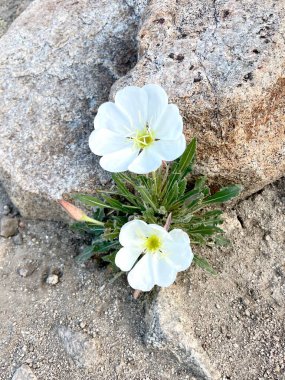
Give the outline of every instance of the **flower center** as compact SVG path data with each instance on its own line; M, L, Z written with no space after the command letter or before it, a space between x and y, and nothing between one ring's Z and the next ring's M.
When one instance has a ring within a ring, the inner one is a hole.
M160 248L162 244L160 238L156 235L151 235L146 239L145 246L146 250L153 253L156 251Z
M132 139L136 147L140 148L138 149L143 149L151 145L155 140L155 139L151 130L147 127L144 130L140 131L137 132L137 133Z

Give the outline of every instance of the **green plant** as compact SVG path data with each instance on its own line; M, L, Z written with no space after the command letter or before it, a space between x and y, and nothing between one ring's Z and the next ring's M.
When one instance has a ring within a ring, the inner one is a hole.
M220 225L223 223L222 210L211 207L228 201L239 195L242 186L236 185L226 186L213 194L207 185L205 176L198 177L193 184L188 175L192 172L196 151L197 139L193 139L187 147L182 156L172 163L161 166L157 171L147 175L140 175L132 173L117 173L112 175L114 185L110 191L98 191L96 196L80 194L73 195L76 199L93 211L93 217L104 225L97 225L90 222L80 222L74 223L72 228L87 234L92 238L92 243L78 257L78 261L85 261L95 256L109 263L115 268L114 258L120 246L118 239L121 227L131 219L141 219L148 223L154 223L163 226L171 214L171 225L170 229L177 228L184 230L190 236L191 244L206 245L225 245L229 242L224 236L224 232ZM197 265L210 272L215 273L208 262L203 258L194 255L194 260Z

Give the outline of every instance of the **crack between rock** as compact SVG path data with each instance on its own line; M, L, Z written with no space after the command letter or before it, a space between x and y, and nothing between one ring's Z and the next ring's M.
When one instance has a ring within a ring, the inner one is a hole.
M216 0L212 0L213 2L213 15L215 22L215 28L213 32L213 37L215 34L216 30L218 27L219 20L218 19L218 11L216 5Z

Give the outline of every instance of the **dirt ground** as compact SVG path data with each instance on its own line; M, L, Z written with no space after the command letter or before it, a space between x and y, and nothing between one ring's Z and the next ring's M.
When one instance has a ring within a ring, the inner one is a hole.
M168 318L172 321L178 314L177 323L184 328L170 344L178 347L185 337L190 341L195 338L208 356L211 364L219 371L221 379L244 380L270 379L279 380L284 379L284 310L284 229L285 181L280 181L240 204L236 209L227 211L228 232L234 244L226 249L202 250L219 272L217 276L212 276L193 266L186 272L179 275L175 285L159 293L145 294L138 301L134 301L124 276L115 280L112 274L90 262L85 265L78 265L73 257L81 250L82 241L65 226L55 223L39 221L21 220L13 210L3 189L1 189L0 208L2 216L8 212L20 221L20 234L13 238L0 237L0 379L80 380L85 379L196 379L190 365L166 346L162 349L148 342L146 338L152 334L145 318L154 303L158 303L164 320ZM167 328L162 323L163 334L168 335Z

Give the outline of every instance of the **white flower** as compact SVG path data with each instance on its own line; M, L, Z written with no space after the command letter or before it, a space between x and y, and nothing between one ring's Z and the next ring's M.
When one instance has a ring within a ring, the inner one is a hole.
M152 289L154 285L166 287L172 284L176 278L177 272L185 270L190 266L193 256L188 235L184 231L177 229L168 232L162 227L155 224L148 224L140 220L134 220L125 224L121 229L119 237L120 244L123 246L116 255L115 262L118 267L123 271L130 271L128 274L128 282L132 288L143 291L148 291ZM137 261L142 254L142 257Z
M95 130L91 134L89 140L89 145L92 152L97 155L103 156L100 160L100 164L103 169L112 172L122 172L128 170L135 173L142 174L157 170L163 161L171 161L177 158L184 152L186 145L185 138L183 134L183 123L177 106L172 104L168 104L168 98L166 92L159 86L152 83L141 88L132 86L126 87L116 93L115 102L107 102L101 105L95 118L94 123Z

